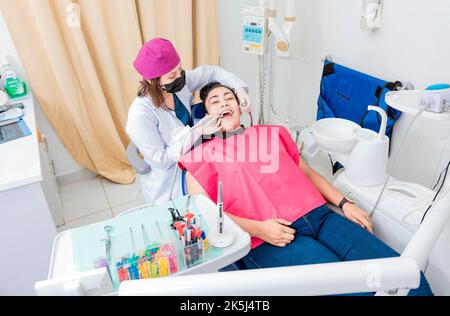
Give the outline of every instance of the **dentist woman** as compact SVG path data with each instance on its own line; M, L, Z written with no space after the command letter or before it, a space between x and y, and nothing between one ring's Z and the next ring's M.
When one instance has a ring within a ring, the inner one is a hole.
M141 176L141 185L145 203L161 203L182 195L181 172L176 173L178 160L189 151L195 142L203 135L210 135L222 129L220 119L216 116L207 116L194 125L191 116L191 103L194 99L193 92L198 90L210 82L219 81L235 89L241 103L247 105L244 111L248 113L251 109L247 85L236 76L216 66L203 66L190 71L184 71L178 53L170 41L162 38L155 38L144 45L140 51L134 63L135 68L143 78L138 92L138 96L133 102L129 110L126 130L132 142L137 146L145 161L151 168L151 173ZM172 193L172 182L175 184Z

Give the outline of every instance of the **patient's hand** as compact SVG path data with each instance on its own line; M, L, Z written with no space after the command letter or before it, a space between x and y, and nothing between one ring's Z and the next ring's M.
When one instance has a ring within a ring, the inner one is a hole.
M284 247L292 242L294 239L295 230L289 227L292 223L282 219L272 219L264 221L258 223L258 230L255 236L275 246Z
M347 218L355 223L360 226L366 229L371 233L373 233L373 226L372 222L367 213L356 205L357 204L346 203L343 208L343 212L346 218Z

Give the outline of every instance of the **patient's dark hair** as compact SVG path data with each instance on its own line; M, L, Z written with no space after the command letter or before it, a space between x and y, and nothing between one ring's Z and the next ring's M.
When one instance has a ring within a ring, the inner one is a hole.
M200 98L205 105L206 105L206 101L208 96L211 91L217 88L222 87L223 87L230 90L233 94L237 101L239 102L239 100L236 93L234 89L220 83L220 82L215 81L213 82L212 82L203 87L200 91Z

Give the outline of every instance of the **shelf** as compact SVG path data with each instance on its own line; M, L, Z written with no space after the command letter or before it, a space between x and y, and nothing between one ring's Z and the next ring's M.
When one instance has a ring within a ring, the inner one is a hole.
M393 91L386 94L385 100L387 104L393 108L398 110L406 114L415 115L422 109L419 106L422 91L418 90L405 90L403 91ZM421 117L433 120L442 121L450 120L450 111L445 112L441 113L436 113L428 111L424 111L421 115Z

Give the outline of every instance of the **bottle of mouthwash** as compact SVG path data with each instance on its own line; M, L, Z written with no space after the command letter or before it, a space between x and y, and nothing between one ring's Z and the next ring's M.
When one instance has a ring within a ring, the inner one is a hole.
M16 70L12 66L9 62L7 56L0 56L1 68L0 73L3 88L12 100L17 99L23 97L27 95L27 91L26 84L19 78Z

